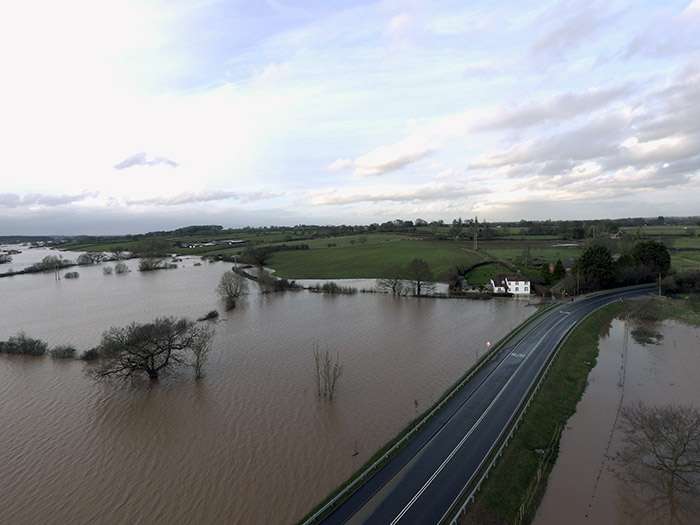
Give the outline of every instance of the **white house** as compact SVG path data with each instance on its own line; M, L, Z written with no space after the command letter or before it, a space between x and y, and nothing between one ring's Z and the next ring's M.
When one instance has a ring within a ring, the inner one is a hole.
M507 274L498 274L491 279L490 282L494 293L510 293L516 295L529 295L531 289L530 282L524 275L519 272L515 273Z

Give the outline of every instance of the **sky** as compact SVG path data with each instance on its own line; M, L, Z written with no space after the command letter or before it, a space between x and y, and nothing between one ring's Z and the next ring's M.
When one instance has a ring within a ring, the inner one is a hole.
M218 224L228 227L310 224L369 224L395 220L477 218L487 221L586 219L700 215L700 0L556 1L171 0L38 0L6 3L0 10L0 235L140 233L197 224Z

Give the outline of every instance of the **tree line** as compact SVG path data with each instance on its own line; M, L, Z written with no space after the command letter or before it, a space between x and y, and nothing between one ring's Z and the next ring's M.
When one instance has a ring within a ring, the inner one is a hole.
M584 251L579 259L575 263L564 283L564 287L567 291L579 293L586 293L621 286L625 286L653 282L670 274L671 264L670 254L665 245L657 241L650 240L637 242L630 251L615 258L608 247L600 244L594 244Z

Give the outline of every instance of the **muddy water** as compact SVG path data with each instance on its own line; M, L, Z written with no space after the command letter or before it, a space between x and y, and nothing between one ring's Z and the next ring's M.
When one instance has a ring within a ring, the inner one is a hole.
M697 380L697 372L700 368L700 329L669 321L646 326L664 335L659 345L640 345L628 333L635 326L617 318L605 331L600 341L598 361L589 378L589 385L562 435L559 456L549 479L544 499L538 511L535 524L579 524L700 523L700 508L695 503L686 501L673 510L658 494L641 493L639 488L622 481L617 474L615 455L622 445L622 435L616 425L617 408L641 400L647 404L697 404L700 397L700 384Z
M214 346L203 380L196 383L186 369L156 383L94 383L85 377L83 361L0 355L0 523L292 523L369 458L372 453L439 396L482 353L485 339L497 340L534 311L523 302L506 300L472 301L396 298L375 294L329 297L304 291L262 297L254 292L217 322ZM198 317L217 307L223 313L214 291L222 273L230 267L218 262L195 266L196 259L185 259L177 270L104 276L101 267L79 267L80 279L56 281L53 273L0 278L0 340L22 331L53 344L72 343L81 351L97 344L104 329L167 315ZM338 352L346 367L333 402L318 401L314 390L312 345L318 343Z

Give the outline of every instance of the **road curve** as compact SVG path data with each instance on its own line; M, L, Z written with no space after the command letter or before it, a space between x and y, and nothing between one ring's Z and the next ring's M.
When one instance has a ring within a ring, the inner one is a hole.
M540 320L525 333L509 343L404 447L367 481L321 522L327 525L371 523L376 524L435 524L444 522L451 514L493 451L558 346L569 331L588 314L612 301L648 294L655 288L651 286L606 292L571 302Z

